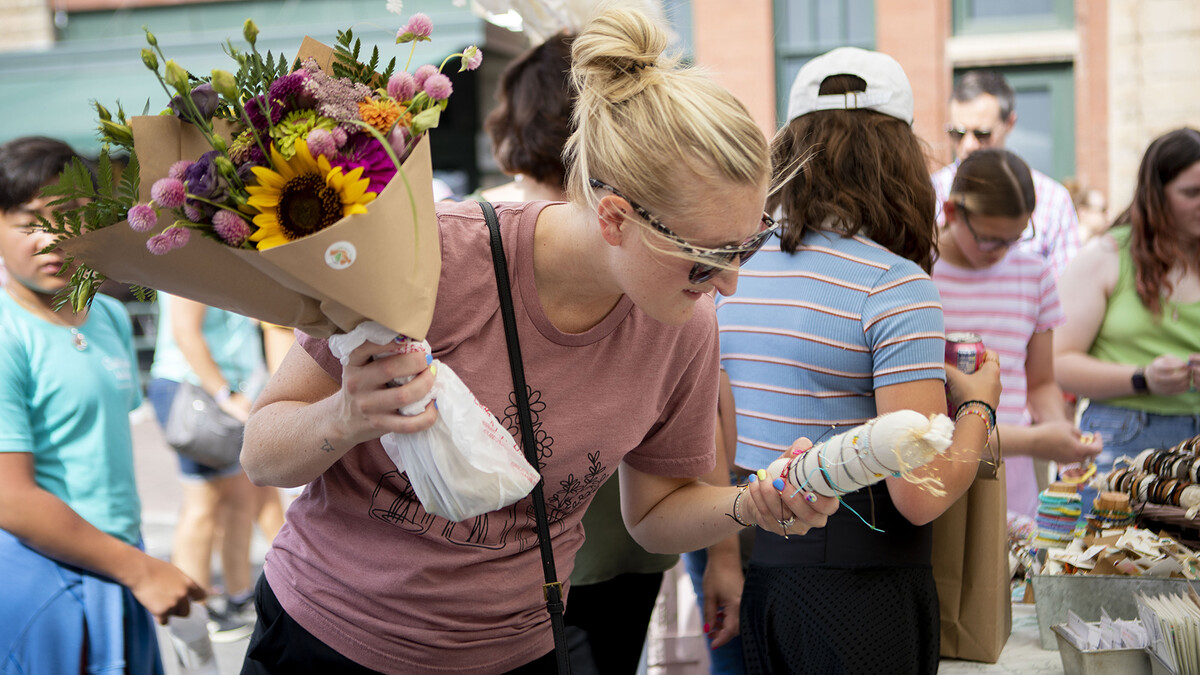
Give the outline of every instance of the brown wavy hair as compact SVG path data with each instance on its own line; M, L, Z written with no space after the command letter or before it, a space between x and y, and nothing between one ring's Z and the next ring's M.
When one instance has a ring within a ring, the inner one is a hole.
M494 155L500 168L507 174L522 174L539 181L565 189L566 173L562 152L571 131L570 122L574 93L570 75L573 34L561 32L539 45L528 50L508 65L502 75L497 90L498 106L485 118L484 127L492 142Z
M775 187L768 201L768 212L781 211L781 248L788 253L795 252L807 229L832 221L840 232L851 235L860 233L908 260L912 260L928 273L932 268L936 237L935 227L936 197L926 164L926 153L910 126L897 118L869 110L830 110L810 113L794 119L776 134L771 148ZM837 75L826 79L818 90L820 95L865 91L865 82L854 75Z
M1200 161L1200 131L1185 127L1164 134L1152 142L1143 157L1138 172L1138 178L1131 204L1114 222L1114 226L1127 224L1131 226L1130 248L1135 270L1136 291L1143 304L1155 314L1162 312L1162 298L1174 289L1166 276L1176 262L1185 259L1184 237L1173 220L1164 187L1194 164ZM1190 259L1189 265L1197 265L1200 261Z

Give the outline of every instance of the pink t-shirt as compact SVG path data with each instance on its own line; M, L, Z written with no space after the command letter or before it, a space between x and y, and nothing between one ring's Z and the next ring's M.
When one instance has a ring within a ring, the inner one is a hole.
M1031 252L1015 248L996 264L982 269L966 269L940 259L934 264L932 278L941 296L946 332L972 332L980 335L986 347L997 352L1000 358L1002 391L996 413L998 423L1025 426L1030 425L1026 370L1028 345L1034 334L1052 330L1063 323L1064 316L1057 294L1053 268L1046 260ZM1006 457L1008 510L1034 517L1038 506L1038 490L1032 457L1026 456Z
M543 579L531 499L458 524L426 513L377 440L358 445L311 484L288 510L287 522L266 559L265 574L281 604L297 622L328 645L362 665L387 673L502 673L553 650L553 640L541 589ZM581 335L557 331L543 312L532 275L535 222L547 203L498 205L539 455L559 580L568 580L583 537L582 515L595 492L623 460L641 472L674 477L700 476L714 467L713 445L717 391L718 345L713 303L702 297L688 323L674 328L649 318L625 296L602 322ZM519 438L510 371L486 224L476 202L438 205L443 264L434 320L428 334L434 357L450 364L483 403ZM300 343L334 379L340 380L341 368L324 341L301 335Z

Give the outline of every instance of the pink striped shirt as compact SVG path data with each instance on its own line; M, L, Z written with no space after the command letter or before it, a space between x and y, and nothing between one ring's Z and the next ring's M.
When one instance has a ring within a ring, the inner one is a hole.
M1023 234L1023 239L1017 248L1035 252L1050 263L1055 279L1059 278L1066 264L1078 251L1081 245L1078 218L1069 191L1054 179L1036 170L1031 168L1037 202L1032 218L1036 236L1027 229ZM948 198L959 163L955 161L931 175L938 201L937 222L941 226L944 221L941 206Z
M1044 259L1026 250L1014 248L1001 261L990 267L981 269L966 269L939 259L934 265L932 278L941 296L947 333L964 331L979 334L987 348L996 351L1000 357L1002 392L997 412L998 423L1027 426L1032 422L1027 406L1026 358L1029 342L1034 334L1051 330L1064 321L1052 270ZM1032 516L1036 513L1037 491L1030 457L1007 457L1009 510Z

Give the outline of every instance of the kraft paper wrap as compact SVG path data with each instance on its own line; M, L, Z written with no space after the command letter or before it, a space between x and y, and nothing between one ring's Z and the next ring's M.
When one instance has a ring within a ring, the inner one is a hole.
M1006 507L1006 486L1004 464L996 458L994 471L988 471L984 462L971 488L949 509L934 521L932 562L940 609L940 653L942 657L996 663L1010 634L1012 619Z
M170 215L164 211L159 227L147 233L136 232L123 222L59 242L59 248L114 280L151 288L275 324L298 328L319 338L350 330L368 318L415 340L423 340L431 322L441 267L440 249L434 205L429 141L426 133L401 166L412 190L412 200L399 173L367 208L369 213L349 216L318 233L265 251L235 249L193 232L188 244L158 257L146 249L147 240L170 225ZM141 168L141 198L148 202L151 185L179 159L195 160L211 148L197 129L173 116L146 116L131 118L135 148ZM297 58L312 56L325 68L332 61L332 49L306 37ZM339 266L352 262L340 270L326 262L337 251L342 253ZM218 123L217 132L230 141L231 126Z

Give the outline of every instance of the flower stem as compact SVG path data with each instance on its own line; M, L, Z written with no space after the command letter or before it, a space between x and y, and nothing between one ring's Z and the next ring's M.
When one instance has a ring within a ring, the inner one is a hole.
M380 131L367 123L355 120L350 121L355 124L364 128L378 140L396 168L397 174L402 180L406 190L411 208L414 225L417 223L418 218L417 207L411 185L408 180L400 161L387 139ZM419 239L420 229L414 226L414 246L419 246Z

